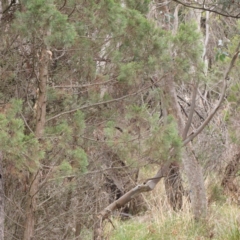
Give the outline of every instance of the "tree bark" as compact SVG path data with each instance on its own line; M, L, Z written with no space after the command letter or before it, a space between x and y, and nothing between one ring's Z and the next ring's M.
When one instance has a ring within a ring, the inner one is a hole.
M179 169L179 164L176 162L171 162L170 164L168 173L164 180L165 188L169 204L170 204L174 211L178 211L182 209L182 205L183 203L182 199L184 192L183 186L182 185L182 181Z
M190 195L193 213L196 220L200 220L206 216L207 208L206 191L205 193L203 174L201 168L199 164L194 156L190 156L192 152L188 150L189 156L187 154L182 158L184 168L187 176L190 189ZM165 98L167 101L166 105L168 106L167 112L174 117L178 124L178 130L180 135L184 134L185 135L187 134L186 129L188 129L189 124L188 120L185 127L184 123L179 105L177 100L177 96L173 79L171 76L167 79L164 90L166 94ZM193 93L194 97L192 99L193 102L190 104L194 105L196 95L197 94ZM176 159L172 159L173 161Z
M222 180L221 185L224 189L225 193L230 194L233 199L239 204L239 194L238 187L235 185L234 180L240 168L240 153L239 153L234 156L234 157L227 165L225 169L224 176Z
M50 57L48 52L46 49L42 49L39 61L39 71L38 94L36 115L36 119L35 136L40 143L43 135L45 122L46 122L46 114L47 92L48 66L49 58ZM37 199L39 188L39 177L40 177L39 173L40 169L35 172L30 174L29 181L29 190L27 195L26 206L26 219L25 224L24 235L23 240L32 240L34 237L35 215L37 208Z
M4 192L3 173L2 166L3 156L1 151L0 154L0 240L4 240L4 221L5 217L4 210L4 196L5 196Z

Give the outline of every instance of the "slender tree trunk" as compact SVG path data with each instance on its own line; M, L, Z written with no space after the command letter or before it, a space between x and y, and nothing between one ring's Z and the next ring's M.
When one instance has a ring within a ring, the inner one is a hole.
M190 196L192 205L192 209L195 219L198 220L206 216L207 208L206 191L205 191L203 175L201 167L193 155L191 150L190 152L188 146L187 150L189 154L182 159L185 171L187 176L190 189ZM184 123L181 112L178 102L177 97L174 81L172 76L170 76L166 79L164 87L165 97L165 104L164 104L167 108L167 115L171 114L177 120L179 133L181 136L185 132L185 128L189 126L184 127Z
M3 178L3 173L2 166L3 156L1 151L0 153L0 240L4 240L4 221L5 217L4 212L4 190L3 185L4 187Z
M190 146L186 146L187 152L186 157L183 158L183 162L188 181L190 189L190 196L192 209L194 217L196 221L204 220L207 214L207 198L203 175L202 168L195 157L193 151L192 153L191 147L191 143Z
M3 240L4 238L4 221L5 217L4 212L4 190L3 185L4 187L3 180L3 175L2 166L3 156L1 150L0 153L0 240ZM0 24L1 24L3 9L3 7L2 0L0 0Z
M50 57L48 52L46 49L42 49L39 61L39 71L38 94L37 104L36 117L36 122L35 135L40 143L43 135L46 118L46 103L47 99L46 95L47 91L48 67L49 57ZM39 188L39 177L40 177L39 173L40 169L35 172L30 174L29 181L29 189L27 197L26 214L26 219L23 240L32 240L34 237L35 215L37 208L37 199Z
M182 185L182 181L179 169L179 164L176 162L172 162L169 167L169 170L167 176L166 176L164 181L165 185L165 188L169 204L170 204L174 211L177 211L182 209L182 205L183 203L182 199L184 192L183 186Z
M2 0L0 0L0 22L2 18L3 7L2 4Z

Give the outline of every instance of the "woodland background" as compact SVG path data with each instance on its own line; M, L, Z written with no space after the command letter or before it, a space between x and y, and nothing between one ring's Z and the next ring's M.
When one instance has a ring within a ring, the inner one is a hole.
M240 0L233 0L171 1L158 0L0 0L0 202L0 239L16 240L49 239L53 240L68 239L147 239L240 239L239 185L240 155L240 110L240 63L239 59L240 35Z

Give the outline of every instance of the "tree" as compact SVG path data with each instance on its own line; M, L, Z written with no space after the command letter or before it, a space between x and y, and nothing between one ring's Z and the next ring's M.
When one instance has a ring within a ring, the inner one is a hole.
M209 123L223 102L229 76L237 59L238 50L234 52L237 45L237 40L228 51L228 57L223 49L214 50L215 44L210 48L207 40L210 26L216 20L213 15L197 14L197 24L187 23L189 19L195 19L195 13L171 2L169 6L160 1L88 1L28 0L16 2L2 1L1 24L0 69L1 73L0 100L1 108L0 149L3 153L5 204L6 220L5 232L7 237L28 239L32 237L58 239L81 238L86 231L92 232L95 228L95 237L101 236L101 221L96 220L95 214L101 211L102 219L106 219L110 211L127 202L140 192L149 191L164 177L170 204L176 209L181 207L181 181L173 182L171 176L176 174L180 180L179 167L183 158L185 168L189 167L188 173L194 172L191 167L198 170L197 174L189 177L190 186L197 188L201 174L201 169L196 152L198 134L207 132ZM142 167L157 165L159 170L155 177L147 179L144 183L136 187ZM209 83L223 75L223 86L220 98L210 89L216 89ZM143 200L139 198L132 206L126 206L125 210L129 213L136 213L136 205ZM231 40L235 33L229 24L236 25L228 20L222 26L229 25L228 36ZM199 110L198 105L202 101L204 106L210 101L215 104L208 108ZM185 160L185 145L191 158ZM206 19L204 26L200 30L200 19ZM205 40L203 45L203 37L200 31L204 31ZM201 191L194 196L202 196ZM216 51L218 60L214 59Z

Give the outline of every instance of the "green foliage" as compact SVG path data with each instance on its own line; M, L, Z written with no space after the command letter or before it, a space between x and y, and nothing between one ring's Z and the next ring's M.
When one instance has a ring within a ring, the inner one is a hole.
M157 236L152 234L149 232L147 226L143 223L139 223L129 222L125 224L123 224L117 228L116 233L115 233L113 238L111 239L120 240L124 239L127 240L154 240Z
M226 235L226 239L231 240L239 240L240 238L240 230L238 225L237 224L233 227L232 227Z
M88 159L87 155L83 149L79 147L79 148L76 149L72 151L72 156L71 161L75 161L76 169L73 169L76 171L87 172L88 160Z
M224 239L231 240L236 240L240 239L240 232L239 227L237 222L233 222L232 220L234 219L228 219L231 221L227 221L224 227L223 225L221 230L220 228L221 233L220 237L217 239L222 240L226 240ZM230 217L232 217L231 215Z
M134 80L138 75L138 71L140 71L141 67L141 65L134 62L129 62L131 63L124 64L120 66L120 72L119 70L118 80L121 81L125 81L129 83L131 83L133 78Z
M229 54L225 51L221 50L223 49L218 49L216 55L215 60L218 61L219 60L223 62L225 61L226 57L228 57Z
M236 103L238 103L240 100L240 95L239 93L240 87L239 83L235 83L237 84L233 84L229 90L229 93L227 98L229 102Z
M209 199L210 202L217 202L218 204L222 204L226 202L226 198L224 194L223 188L217 184L213 184L208 188L210 188Z
M180 160L181 152L181 148L182 144L181 139L178 132L177 124L174 119L171 115L168 116L166 125L160 126L159 125L158 115L156 113L151 120L150 127L151 125L150 133L151 131L150 136L147 142L150 149L149 153L154 159L163 160L167 160L169 156L170 152L170 151L173 147L175 150L175 160Z
M137 1L133 0L127 0L126 2L125 0L127 7L128 7L132 9L136 9L137 10L143 14L146 14L147 13L149 9L148 6L150 2L150 0L141 0Z
M22 12L16 12L16 18L17 20L14 25L17 30L18 30L19 34L29 38L29 39L36 38L41 39L48 45L55 45L55 46L72 44L75 39L76 35L75 29L74 29L73 25L69 24L67 15L60 13L57 9L52 0L38 0L34 1L30 0L26 0L25 5L26 11Z
M62 155L55 156L55 160L58 159L59 167L61 174L69 174L73 172L87 172L88 160L87 155L83 148L80 145L82 141L79 135L82 134L85 128L84 114L80 111L77 111L74 115L71 124L66 120L62 120L58 122L55 126L50 126L46 128L45 132L48 137L54 138L57 143L57 147L54 143L50 144L50 148L52 152L61 151L64 149L64 154Z
M115 229L110 239L118 240L122 239L131 240L157 240L155 239L161 240L184 239L184 240L195 239L202 237L202 239L206 239L204 237L208 233L206 226L203 224L195 224L184 218L173 214L171 214L168 218L163 220L155 221L153 217L146 221L140 223L135 219L124 222L119 222L114 224L117 225L116 231Z
M177 32L173 37L173 42L174 46L173 49L174 57L173 69L177 73L176 80L189 80L191 79L190 75L195 75L197 74L198 78L203 78L203 75L199 74L202 72L204 66L202 60L202 55L203 49L201 39L201 35L199 32L195 23L191 23L183 24L181 23Z
M82 133L86 126L85 125L85 117L84 113L78 110L78 112L77 110L74 114L74 118L73 120L75 129L76 129L79 134Z
M37 140L33 134L25 135L25 128L24 121L20 117L21 109L21 105L22 107L21 101L13 99L9 105L9 107L6 112L6 114L0 114L0 148L4 155L6 155L6 159L8 163L12 163L16 168L22 169L26 168L30 171L34 171L38 169L39 161L44 155L44 150L40 150L40 146Z
M72 173L72 167L69 162L64 160L65 161L62 161L59 167L59 170L62 176L62 174L66 175L65 174L67 175Z

